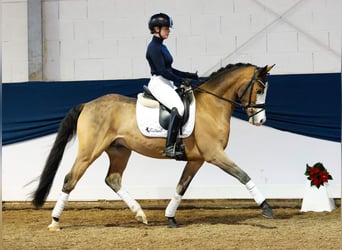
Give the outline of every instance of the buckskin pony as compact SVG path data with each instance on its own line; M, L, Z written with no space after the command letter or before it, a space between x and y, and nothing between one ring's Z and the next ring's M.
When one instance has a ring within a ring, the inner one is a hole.
M165 144L165 138L152 138L144 136L138 129L136 114L137 99L117 94L109 94L86 103L76 106L70 110L61 123L53 146L49 154L42 173L40 177L38 186L34 193L32 203L37 207L41 207L45 202L50 190L64 152L67 142L77 134L78 142L78 150L76 159L70 171L66 174L61 193L52 212L52 223L47 227L51 230L60 230L59 219L66 204L70 193L87 169L102 153L106 152L109 158L109 169L104 181L127 205L135 215L137 220L147 224L147 219L140 205L121 185L123 174L132 151L152 158L167 159L162 155ZM258 67L251 64L237 63L239 64L230 64L211 74L202 84L186 91L192 91L196 101L195 120L193 131L189 136L183 139L184 148L187 162L177 186L175 194L171 199L165 211L165 215L168 220L168 227L178 227L175 217L176 211L190 183L204 162L215 165L238 180L245 186L261 209L264 217L273 218L272 208L246 172L231 160L224 151L228 143L230 130L230 120L235 106L241 106L246 112L250 123L258 126L263 124L266 120L265 109L265 102L267 86L267 75L273 66Z

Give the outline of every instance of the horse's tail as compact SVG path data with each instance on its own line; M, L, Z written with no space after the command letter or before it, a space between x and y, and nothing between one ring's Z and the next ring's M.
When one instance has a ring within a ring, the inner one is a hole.
M76 133L77 125L78 118L83 108L83 104L73 107L64 118L60 126L53 146L46 161L44 169L40 177L39 184L36 190L33 194L33 198L32 202L35 207L40 207L44 204L49 193L55 176L62 158L66 145L73 137Z

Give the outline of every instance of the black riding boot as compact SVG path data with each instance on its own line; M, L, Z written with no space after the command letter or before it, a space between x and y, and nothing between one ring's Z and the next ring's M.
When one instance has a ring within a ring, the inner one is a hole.
M170 122L168 128L166 143L166 146L162 155L174 158L177 154L175 145L181 124L182 120L182 116L179 115L177 108L173 108L171 111Z

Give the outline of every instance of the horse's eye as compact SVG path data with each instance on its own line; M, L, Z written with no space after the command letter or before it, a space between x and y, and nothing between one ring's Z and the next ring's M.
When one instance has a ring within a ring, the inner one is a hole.
M259 89L257 91L256 89L256 94L260 95L263 94L263 90Z

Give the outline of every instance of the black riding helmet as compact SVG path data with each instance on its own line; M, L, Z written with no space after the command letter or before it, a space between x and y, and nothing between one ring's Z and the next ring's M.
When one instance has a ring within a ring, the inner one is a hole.
M148 23L148 26L152 34L154 33L154 27L167 27L172 28L173 24L172 18L168 16L169 15L163 13L159 13L159 14L152 15Z

